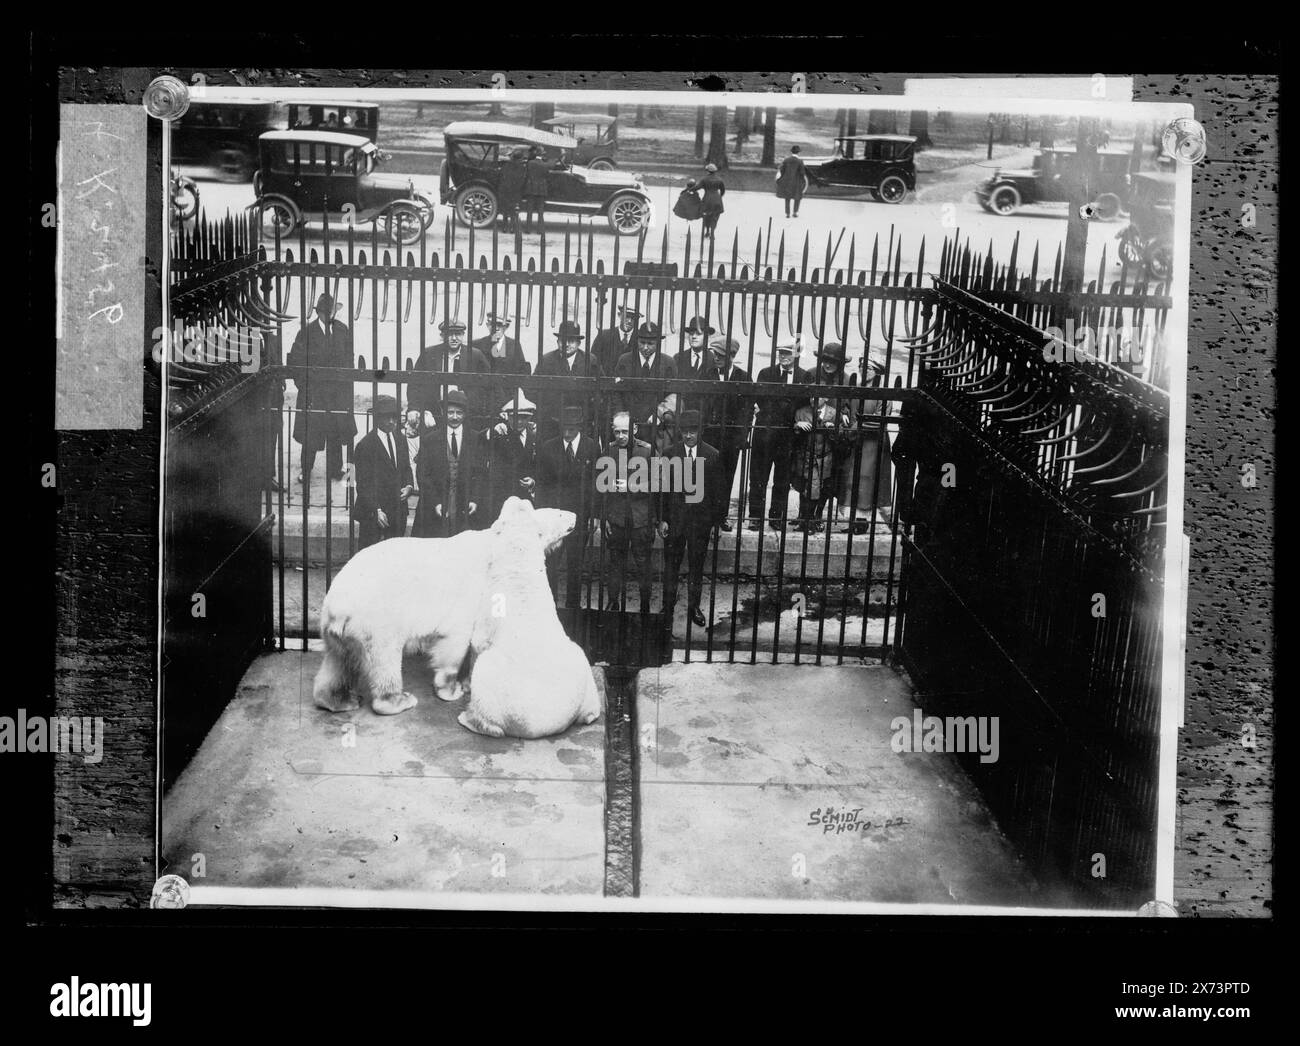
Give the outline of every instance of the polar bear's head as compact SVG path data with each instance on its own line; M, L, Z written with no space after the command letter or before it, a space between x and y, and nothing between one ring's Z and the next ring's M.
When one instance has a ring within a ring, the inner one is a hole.
M505 502L492 529L493 534L526 545L530 544L534 533L540 541L543 553L548 553L557 548L566 536L572 532L576 524L576 515L570 511L548 508L534 509L529 501L512 496Z

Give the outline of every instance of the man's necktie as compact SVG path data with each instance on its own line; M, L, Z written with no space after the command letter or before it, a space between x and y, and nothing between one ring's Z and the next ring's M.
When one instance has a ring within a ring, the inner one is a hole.
M396 458L395 449L391 433L390 432L387 436L388 451L393 464L396 465Z
M576 455L574 443L570 441L567 452L570 464L574 463L576 459Z
M651 368L649 363L643 363L643 376L647 377L651 377Z
M454 431L451 436L451 451L453 459L458 459L458 442Z

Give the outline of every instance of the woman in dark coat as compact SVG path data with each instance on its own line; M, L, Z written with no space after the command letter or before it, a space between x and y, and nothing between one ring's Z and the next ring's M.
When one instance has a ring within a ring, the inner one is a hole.
M713 237L718 218L724 210L723 199L726 190L724 182L717 174L716 164L708 163L705 168L706 174L700 181L698 186L702 193L700 211L703 222L702 235Z
M701 205L698 187L698 183L694 180L688 180L684 189L680 192L677 200L673 208L673 213L684 220L693 221L701 218Z
M838 497L840 522L849 524L855 532L864 532L870 522L874 506L877 518L888 523L892 500L891 448L888 433L881 421L861 419L861 415L886 415L889 411L889 400L860 399L852 402L852 424L859 437L856 456L847 460L841 476L841 489ZM870 361L864 348L862 386L880 387L884 379L884 368ZM850 385L859 385L856 374L850 378ZM856 504L853 498L855 480L857 489Z
M800 149L798 145L791 146L790 154L782 162L776 180L776 195L785 201L785 217L791 217L791 207L793 203L793 216L798 217L799 206L809 181L803 162L799 155Z

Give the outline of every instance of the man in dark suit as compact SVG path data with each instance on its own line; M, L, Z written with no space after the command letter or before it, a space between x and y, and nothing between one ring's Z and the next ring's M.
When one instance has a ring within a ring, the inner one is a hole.
M466 430L465 423L468 400L462 391L454 388L445 395L445 425L424 434L416 463L420 494L412 537L450 537L466 529L482 529L484 513L478 512L483 496L483 469L478 438Z
M537 472L537 439L532 429L536 406L520 391L501 406L500 414L506 419L483 434L483 448L486 465L487 487L486 525L495 521L506 501L512 496L533 501Z
M563 377L601 376L604 372L594 352L582 352L582 328L574 320L563 320L555 332L559 347L543 355L536 370L536 375ZM543 443L559 437L561 429L561 410L569 406L582 406L587 398L580 392L539 391L537 392L539 434Z
M422 349L415 363L415 371L426 373L491 373L491 366L478 350L465 344L466 324L455 319L442 322L438 327L445 341ZM436 384L413 377L408 395L408 406L425 412L425 427L435 427L434 419L441 411L441 394L459 387L453 384L444 387L441 392ZM493 399L489 399L490 389L480 386L464 390L468 406L466 423L478 433L485 426Z
M674 379L677 375L673 359L661 353L660 348L664 337L658 325L648 321L638 328L636 334L636 351L624 354L619 360L613 374L618 378L633 378ZM649 439L658 426L660 414L665 410L677 413L677 397L672 392L662 397L653 389L637 392L617 392L614 397L616 410L628 412L638 427L638 439Z
M682 479L663 498L666 518L659 525L665 548L663 613L668 627L676 601L680 567L684 554L688 563L688 610L691 622L705 628L708 622L701 609L702 577L710 538L724 513L727 495L723 487L723 473L720 451L700 440L702 423L700 411L687 409L681 413L678 424L682 440L669 449L666 456L672 470L668 475Z
M702 317L695 316L686 327L687 346L676 355L674 363L678 378L692 380L714 380L716 375L712 357L707 347L707 338L716 332ZM679 396L678 408L681 412L689 407L701 409L703 401L699 396L693 400L689 394Z
M350 516L359 526L359 549L388 538L404 536L407 515L407 500L415 490L405 436L395 433L399 415L397 399L381 394L376 399L372 412L375 427L357 443L354 454L356 497Z
M625 353L635 351L635 329L640 316L637 310L626 305L619 308L619 327L602 330L596 337L591 348L591 355L599 362L602 372L606 374L613 374L619 360Z
M659 495L646 484L653 461L650 444L631 438L631 417L623 410L614 415L612 423L612 441L596 463L595 482L600 498L600 515L604 522L604 533L608 546L606 586L608 594L607 610L621 610L626 582L627 559L630 553L638 577L641 613L649 613L652 582L651 552L656 524L661 517ZM631 466L632 459L643 459L643 465Z
M498 403L511 394L519 383L518 378L530 376L533 368L526 358L519 342L506 334L513 318L503 313L489 313L486 317L489 329L489 334L474 341L471 347L476 348L487 362L490 371L500 379L493 387L489 403Z
M322 294L316 303L314 320L301 328L293 343L286 362L288 366L307 368L306 377L294 377L298 392L292 438L302 445L300 482L306 485L319 450L326 449L326 477L336 481L344 478L344 456L350 462L352 458L352 442L357 432L353 411L353 384L349 381L327 380L322 376L314 380L311 371L320 368L354 368L352 332L345 324L334 319L336 303L330 294Z
M548 188L548 175L549 165L541 154L541 150L535 146L530 149L530 155L526 165L524 191L524 208L526 212L525 231L532 232L533 218L536 215L539 232L544 223L544 211Z
M729 388L720 393L710 397L703 441L718 449L722 459L723 485L725 503L720 526L723 531L733 530L729 519L730 499L741 452L750 447L750 428L753 418L753 399ZM720 336L710 340L710 349L716 380L732 383L749 383L751 379L747 371L735 365L735 359L741 346L737 340ZM746 493L742 490L740 500L743 508Z
M758 397L751 463L748 530L759 530L764 514L768 478L772 476L773 486L768 520L771 526L784 529L790 484L790 457L796 409L807 402L807 397L792 396L783 397ZM757 377L757 382L792 386L812 382L812 373L797 367L795 345L787 343L778 347L778 364L761 369Z
M576 517L575 529L564 539L562 554L565 564L565 606L578 607L580 598L583 560L595 522L594 464L600 453L595 441L583 434L585 412L581 406L563 407L561 435L544 443L539 450L537 503L539 507L551 507L573 512ZM553 593L558 593L559 552L547 557L546 566L548 579Z

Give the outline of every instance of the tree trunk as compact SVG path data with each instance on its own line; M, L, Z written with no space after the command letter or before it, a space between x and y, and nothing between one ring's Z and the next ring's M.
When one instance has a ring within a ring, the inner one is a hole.
M646 107L643 105L636 105L635 110L634 125L639 127L644 125Z
M1145 127L1140 124L1134 127L1132 154L1129 169L1130 175L1136 175L1141 169L1144 150L1143 144Z
M503 115L502 105L498 102L492 102L489 105L487 116L492 117L499 117Z
M708 150L705 163L714 163L720 172L729 169L727 151L728 113L726 106L711 107L710 132Z
M999 144L1007 144L1010 139L1010 126L1011 118L1009 114L1003 114L1000 119L1000 125Z
M896 134L896 115L893 111L877 110L871 110L868 115L868 121L867 134Z
M532 126L535 128L542 128L545 120L555 117L555 104L552 102L537 102L532 104Z
M1077 151L1070 190L1067 217L1068 221L1062 268L1062 291L1079 290L1084 284L1089 219L1083 216L1082 209L1095 198L1099 171L1099 163L1096 148L1099 127L1096 120L1080 118L1076 145ZM1070 317L1057 317L1062 321Z
M1040 122L1040 134L1039 149L1046 149L1052 148L1054 144L1054 136L1055 130L1053 118L1049 116L1043 116Z
M933 144L928 132L929 120L928 110L915 110L910 113L908 134L917 139L915 147L918 150L928 147Z
M752 121L751 126L751 133L757 133L761 131L763 127L764 110L759 107L753 107L751 110Z
M694 149L694 155L697 159L702 156L704 152L704 141L705 115L706 111L704 107L698 107L696 110L696 119Z
M761 164L768 167L775 166L775 158L776 118L777 110L773 108L768 108L765 113L763 129L763 144L761 160Z
M838 109L836 112L836 137L841 137L846 134L847 118L847 109Z

